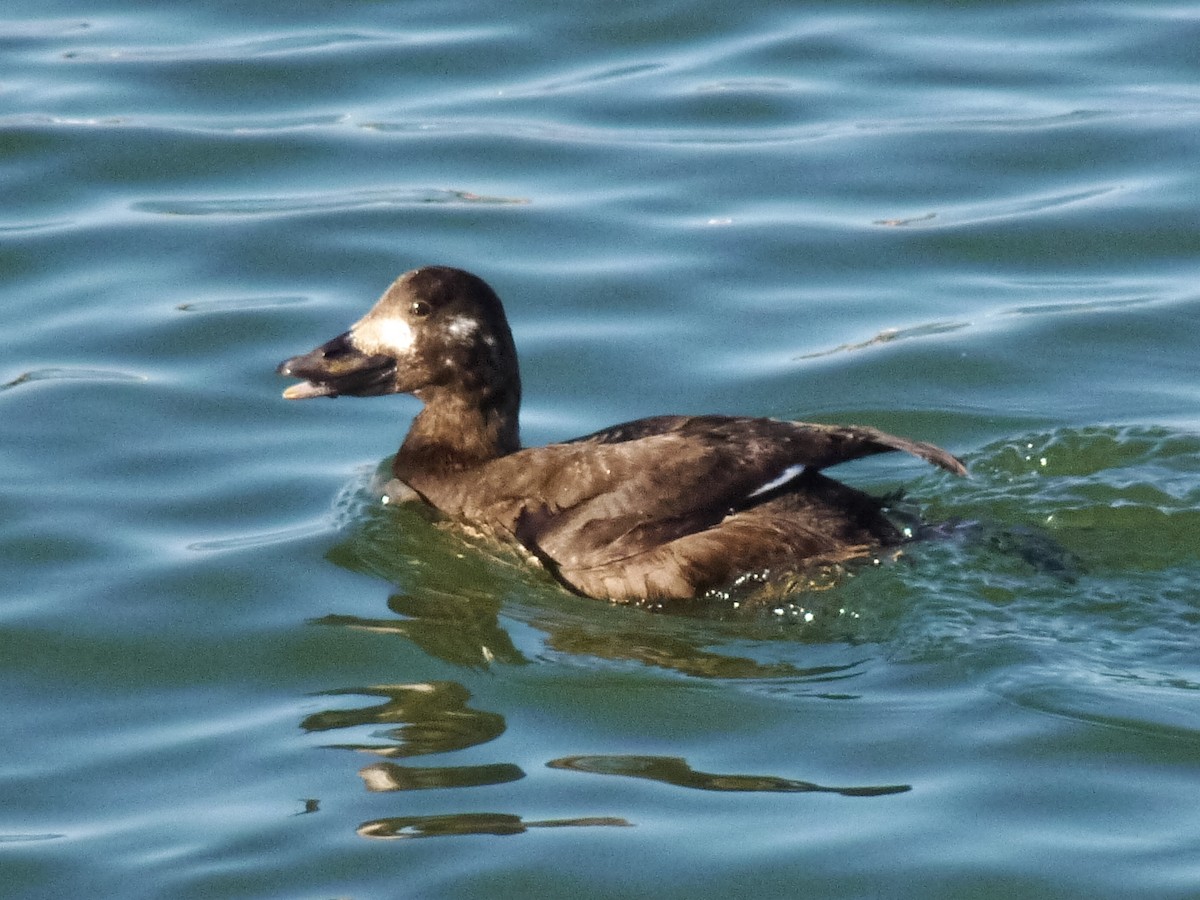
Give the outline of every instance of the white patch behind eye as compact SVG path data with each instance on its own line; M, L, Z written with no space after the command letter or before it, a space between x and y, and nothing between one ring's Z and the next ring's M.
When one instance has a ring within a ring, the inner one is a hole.
M368 317L355 324L351 330L354 344L360 350L370 354L383 353L399 356L408 353L414 345L415 335L407 322L399 318L384 317L373 319Z
M473 340L480 329L479 323L476 319L466 316L457 316L447 322L446 327L446 332L456 339L465 342Z
M765 483L746 496L750 497L754 497L771 491L782 486L796 477L801 474L805 467L804 464L793 464L785 469L779 476Z

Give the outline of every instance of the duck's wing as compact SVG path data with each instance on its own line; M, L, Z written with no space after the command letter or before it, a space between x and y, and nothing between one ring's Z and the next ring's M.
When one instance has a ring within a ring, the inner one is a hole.
M561 583L582 594L623 602L690 599L710 589L729 586L738 576L748 573L782 574L868 555L881 545L894 545L902 539L898 530L883 514L879 500L817 473L809 473L787 491L756 505L730 512L705 527L698 518L690 522L695 528L672 527L659 521L654 527L636 525L598 553L560 553L556 559L539 546L537 534L548 525L537 513L521 516L516 533ZM568 519L559 519L543 539L550 543L579 537L568 529Z
M705 533L734 514L759 506L796 488L793 483L833 464L893 450L907 451L957 473L966 473L960 461L934 445L907 440L870 428L818 425L773 420L709 416L705 417L662 417L629 423L569 443L525 450L489 463L482 474L490 484L504 486L495 494L458 503L434 504L509 531L567 583L587 594L593 591L571 581L569 574L620 566L688 536ZM791 518L773 520L768 530L796 529L804 513L792 511ZM703 555L716 553L708 536Z
M960 460L936 445L900 437L869 426L822 424L759 418L708 415L704 416L663 416L646 418L611 427L577 439L569 443L603 444L628 442L650 436L673 434L704 441L741 443L750 450L783 446L792 461L815 470L885 452L900 451L909 453L958 475L967 475L967 470Z

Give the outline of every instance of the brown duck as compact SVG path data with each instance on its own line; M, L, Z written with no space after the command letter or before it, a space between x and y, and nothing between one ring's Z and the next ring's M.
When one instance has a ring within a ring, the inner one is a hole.
M902 542L901 532L883 514L878 500L819 474L826 467L884 452L903 450L959 475L967 473L961 461L940 448L862 426L840 426L729 416L662 416L636 420L563 443L521 449L518 422L521 388L516 350L500 299L483 280L463 270L434 266L407 272L393 283L374 307L346 332L309 353L282 362L278 373L303 380L283 393L288 399L409 393L424 402L394 460L394 474L406 497L419 498L445 515L524 546L566 587L580 594L622 602L681 600L726 586L745 573L800 571L814 564L838 563Z

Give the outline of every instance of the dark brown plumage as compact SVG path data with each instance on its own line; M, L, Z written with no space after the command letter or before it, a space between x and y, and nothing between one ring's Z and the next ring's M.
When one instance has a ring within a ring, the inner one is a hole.
M390 287L376 306L347 332L310 353L283 362L278 372L304 380L283 393L287 398L412 393L424 403L394 461L397 481L442 513L523 545L564 585L581 594L624 602L684 599L726 585L745 572L794 570L813 563L840 562L902 540L873 498L819 474L825 467L883 452L906 451L956 474L966 474L962 462L940 448L860 426L838 426L727 416L662 416L629 422L564 443L520 450L518 427L520 383L516 352L499 298L484 281L459 269L428 267L406 273Z

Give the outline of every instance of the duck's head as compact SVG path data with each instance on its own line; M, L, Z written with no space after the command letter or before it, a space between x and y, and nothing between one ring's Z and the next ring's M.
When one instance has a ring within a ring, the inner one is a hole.
M516 408L520 395L519 369L511 333L499 298L485 281L467 272L449 267L431 266L410 271L396 280L368 313L344 333L308 353L283 361L276 370L282 375L303 379L283 392L285 399L348 396L374 396L395 393L411 393L429 404L444 399L475 407L500 406Z

